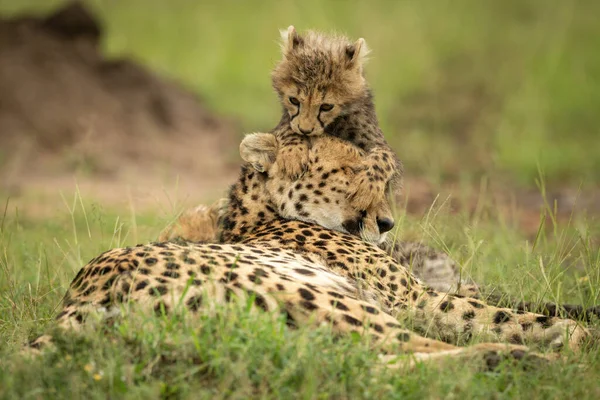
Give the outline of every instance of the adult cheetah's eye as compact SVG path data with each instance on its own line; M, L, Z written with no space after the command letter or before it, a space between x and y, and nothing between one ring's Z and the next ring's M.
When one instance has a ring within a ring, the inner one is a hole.
M332 104L323 104L320 106L320 110L325 112L330 111L334 108L334 105Z
M290 103L296 106L299 106L300 104L299 100L296 97L290 96L288 100L290 101Z

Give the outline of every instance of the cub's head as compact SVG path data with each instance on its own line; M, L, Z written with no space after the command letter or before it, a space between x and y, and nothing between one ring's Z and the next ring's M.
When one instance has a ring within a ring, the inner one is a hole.
M265 175L264 183L267 196L277 213L284 218L312 222L327 228L360 236L364 241L379 244L386 240L387 233L395 226L388 196L372 203L369 209L361 210L354 208L349 200L349 190L353 185L356 174L363 168L365 153L354 145L337 138L325 135L308 139L310 145L308 170L298 179L292 180L279 170L278 163L274 162L277 156L278 145L274 134L247 134L240 147L242 158Z
M368 93L368 87L362 72L368 49L365 42L362 38L353 43L341 36L325 35L311 30L300 36L291 25L286 31L282 31L282 59L272 72L273 85L290 117L292 130L300 135L317 136L323 133L325 128L339 116L347 113L355 101Z

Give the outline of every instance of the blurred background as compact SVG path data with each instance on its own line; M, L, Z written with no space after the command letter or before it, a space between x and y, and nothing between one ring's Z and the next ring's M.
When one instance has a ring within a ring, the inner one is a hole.
M40 210L56 208L51 196L76 190L100 201L152 206L176 195L191 204L217 199L235 178L239 161L237 145L244 132L267 131L276 125L281 111L270 83L269 72L279 57L278 30L292 24L299 30L314 29L342 32L353 38L364 37L373 51L365 72L373 88L380 121L387 138L405 164L407 181L404 205L410 213L424 213L440 196L449 200L450 207L480 211L482 195L494 209L524 209L517 222L525 229L535 233L544 204L566 218L574 211L598 215L600 199L600 1L566 0L549 3L543 0L329 1L314 0L292 1L92 0L77 4L56 0L0 0L0 192Z

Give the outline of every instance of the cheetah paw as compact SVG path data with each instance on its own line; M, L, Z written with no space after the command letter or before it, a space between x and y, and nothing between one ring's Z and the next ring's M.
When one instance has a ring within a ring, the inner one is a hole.
M380 182L374 181L367 170L363 170L356 176L353 187L349 194L349 198L352 206L360 210L368 210L372 204L377 201L381 201L385 196L385 186Z
M300 177L307 169L309 162L309 151L307 146L294 145L296 146L290 146L282 150L278 156L276 161L282 174L290 179L294 180Z

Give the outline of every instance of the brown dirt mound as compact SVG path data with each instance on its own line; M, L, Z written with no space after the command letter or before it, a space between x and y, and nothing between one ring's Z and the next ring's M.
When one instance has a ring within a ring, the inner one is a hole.
M217 190L222 190L232 172L231 162L237 152L235 126L229 121L216 117L205 108L197 97L169 80L159 77L133 61L124 59L107 61L99 51L102 28L98 21L79 3L73 3L46 18L26 16L13 19L0 19L0 183L0 190L17 193L36 185L41 189L57 190L55 185L64 180L68 188L74 189L72 177L74 172L80 181L90 181L90 186L100 186L105 193L108 183L122 182L131 185L159 185L178 176L192 186L210 186L217 183Z

